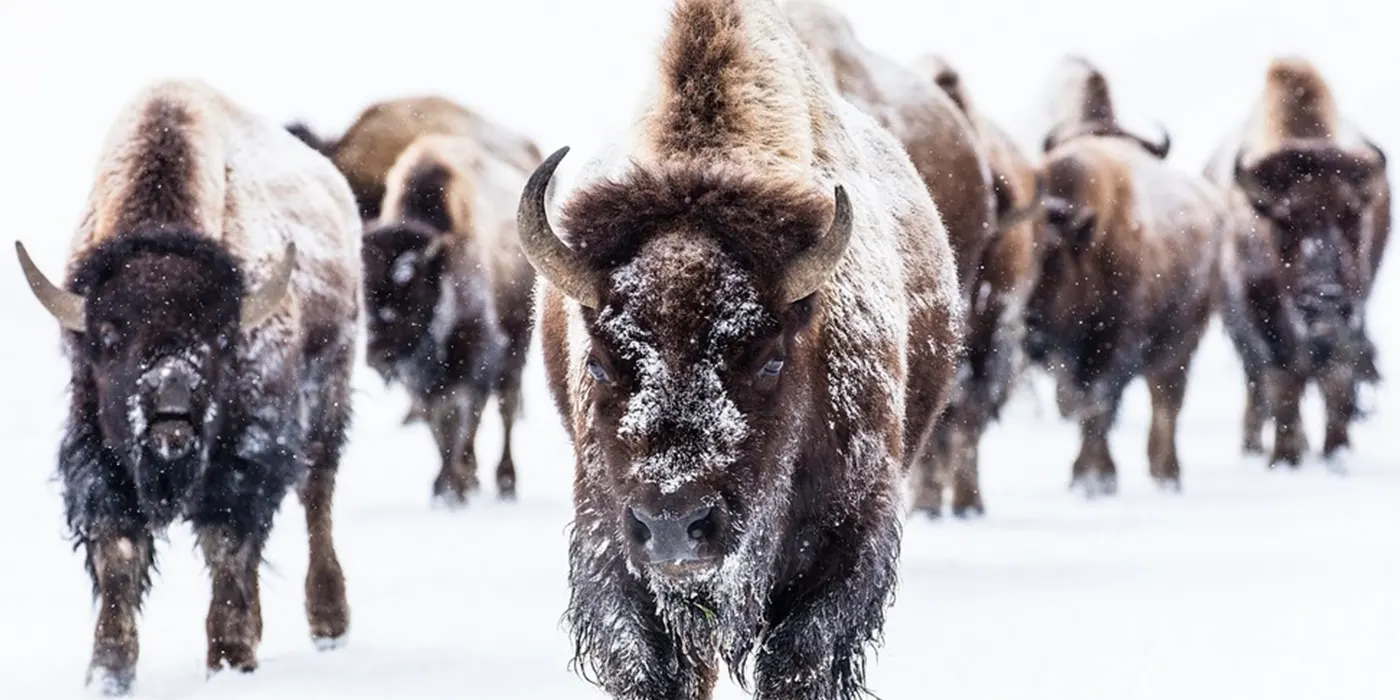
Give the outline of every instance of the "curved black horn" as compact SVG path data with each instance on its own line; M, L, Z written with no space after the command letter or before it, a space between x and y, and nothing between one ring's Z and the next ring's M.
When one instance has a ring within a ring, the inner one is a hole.
M523 191L518 210L517 219L521 247L527 259L542 277L584 306L596 309L600 303L598 274L572 249L554 233L547 219L547 191L556 169L570 149L564 146L542 162L530 177Z

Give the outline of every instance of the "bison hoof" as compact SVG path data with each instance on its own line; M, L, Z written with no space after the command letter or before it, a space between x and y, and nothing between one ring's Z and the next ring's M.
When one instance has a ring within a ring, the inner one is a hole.
M1264 446L1261 439L1257 437L1252 437L1244 439L1242 447L1242 452L1246 455L1262 455L1264 452Z
M208 669L210 676L226 668L235 670L244 673L251 673L257 669L257 661L253 645L242 642L225 641L211 643L207 660Z
M1070 485L1071 490L1079 492L1082 496L1088 499L1115 495L1117 491L1116 475L1092 473L1074 478Z
M1299 467L1302 461L1300 453L1276 451L1270 460L1269 465L1270 469L1282 466L1286 466L1290 468L1295 469Z
M1175 493L1180 493L1182 489L1180 478L1179 476L1159 476L1153 479L1159 489L1164 492Z
M130 695L135 675L133 667L116 668L95 664L89 668L86 681L88 685L95 688L103 697L120 697Z
M955 506L953 509L953 515L959 519L966 520L980 518L985 516L985 509L983 505L978 504L959 507Z
M928 519L934 521L941 520L942 516L941 508L937 506L920 506L913 509L914 513L923 515Z

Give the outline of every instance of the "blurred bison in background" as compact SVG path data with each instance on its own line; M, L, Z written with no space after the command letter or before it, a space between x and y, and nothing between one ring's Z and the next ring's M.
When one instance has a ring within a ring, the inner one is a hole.
M1182 406L1190 361L1209 319L1216 271L1217 248L1227 222L1222 196L1204 180L1172 170L1138 138L1101 134L1061 121L1059 133L1079 134L1059 141L1046 156L1042 169L1047 189L1047 250L1027 310L1027 346L1030 357L1056 376L1060 411L1080 422L1082 445L1074 464L1072 484L1089 495L1116 493L1117 477L1106 439L1125 387L1138 375L1146 378L1153 406L1148 448L1151 477L1162 487L1180 489L1180 471L1176 450L1176 420ZM1112 111L1102 74L1076 58L1063 65L1068 81L1059 96L1061 114L1081 113L1086 120Z
M367 221L378 218L386 194L388 173L403 152L420 136L433 134L452 135L470 134L476 139L481 149L496 158L528 171L540 162L541 154L532 142L497 126L480 115L445 98L434 96L420 96L394 99L373 104L363 111L341 137L333 140L319 137L305 123L293 123L287 129L330 159L347 179L359 205L362 218Z
M942 90L964 111L990 167L996 230L983 253L970 297L964 358L948 409L941 418L933 447L915 475L914 508L934 516L941 514L944 488L951 487L953 515L960 517L986 512L979 482L979 444L987 426L997 418L1025 367L1025 306L1038 275L1045 246L1041 222L1043 183L1032 164L1007 132L983 116L973 105L958 73L939 56L924 56L916 64L916 71Z
M528 183L519 214L522 246L544 280L541 329L548 377L577 457L568 620L581 670L615 698L666 700L710 698L722 658L735 678L753 680L757 696L848 700L863 692L866 649L879 638L895 582L901 530L901 483L946 398L958 352L962 317L952 253L929 193L899 144L884 128L830 91L772 0L678 0L662 49L658 82L626 149L594 162L552 226L544 194L564 151L549 157Z
M1348 427L1358 415L1356 396L1359 383L1377 381L1375 350L1365 331L1365 308L1390 230L1390 191L1383 152L1340 116L1329 86L1313 65L1296 58L1274 60L1267 73L1264 93L1245 126L1222 146L1206 170L1210 178L1228 189L1237 223L1224 246L1222 312L1226 329L1243 362L1247 381L1247 406L1244 421L1244 451L1262 453L1264 423L1272 418L1276 430L1270 464L1298 465L1307 447L1298 406L1306 384L1317 381L1326 404L1326 431L1322 453L1329 458L1349 445Z
M82 224L74 237L64 286L51 284L19 245L20 261L33 292L64 329L64 349L71 362L71 408L58 460L69 527L86 560L100 604L89 678L109 694L125 694L132 684L138 651L136 614L151 580L155 536L177 518L191 521L214 581L207 623L207 667L253 670L262 629L257 567L275 515L287 491L295 486L306 510L311 559L306 581L306 611L317 645L332 645L347 633L348 615L344 581L332 541L331 508L335 477L350 412L349 383L358 309L360 223L346 182L327 162L273 124L264 122L199 82L164 82L148 88L126 108L110 131Z
M495 474L500 496L513 497L517 480L511 452L511 436L520 405L521 377L532 333L531 300L535 274L520 248L514 212L529 171L499 157L471 133L421 136L402 153L386 177L387 194L376 227L366 233L363 250L369 364L387 380L402 382L424 414L439 449L442 466L433 488L435 497L450 505L461 505L478 486L474 441L484 407L493 394L497 396L504 429L504 449Z

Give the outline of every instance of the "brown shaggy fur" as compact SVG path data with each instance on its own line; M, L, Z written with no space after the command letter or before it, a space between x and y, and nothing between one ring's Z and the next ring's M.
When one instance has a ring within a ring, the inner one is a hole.
M957 261L960 283L966 295L976 286L980 262L995 229L995 201L986 154L978 145L977 135L957 103L919 75L860 44L848 19L827 4L810 0L786 2L785 12L797 33L837 92L885 126L901 141L938 207Z
M617 160L595 162L565 204L557 229L597 289L598 308L584 308L551 284L542 284L541 333L549 384L574 443L576 462L569 621L579 669L616 698L700 700L711 696L721 662L746 683L750 666L757 696L849 700L864 689L864 650L877 638L894 581L900 526L899 485L946 399L957 356L962 317L953 258L933 202L899 143L875 122L831 92L779 9L769 0L678 0L661 54L657 86L633 135L632 149ZM777 296L791 260L832 225L832 193L839 184L849 194L854 218L851 241L824 287L796 303ZM637 515L675 517L703 512L696 548L705 553L691 576L648 560L652 532Z
M434 134L472 135L493 156L527 171L540 161L541 154L532 142L499 127L482 116L445 98L434 96L416 96L378 102L366 108L339 139L331 140L319 139L303 124L291 125L289 129L325 154L347 178L360 206L362 218L369 220L377 218L385 192L388 172L404 150L420 136Z
M978 446L988 424L997 417L1024 368L1025 305L1039 273L1045 246L1043 239L1043 215L1037 214L996 234L981 257L976 287L971 292L965 360L957 390L940 422L933 448L924 455L914 477L914 509L936 516L941 515L944 488L951 488L953 514L962 517L985 512L978 476ZM1036 171L1017 144L1002 128L984 117L975 107L959 74L943 58L929 54L916 61L916 71L944 90L962 107L974 131L979 149L986 154L993 180L998 219L1038 208Z
M1262 430L1270 419L1276 424L1271 465L1298 465L1306 448L1299 405L1306 384L1316 381L1322 391L1327 415L1323 454L1329 457L1349 446L1349 427L1361 414L1355 398L1360 384L1378 381L1374 346L1366 334L1365 309L1389 235L1391 198L1383 152L1341 117L1331 91L1321 73L1305 59L1289 57L1274 60L1267 71L1262 97L1237 137L1223 144L1207 169L1207 176L1227 190L1236 223L1224 246L1222 316L1246 371L1247 397L1243 444L1247 453L1263 452Z
M1028 305L1028 349L1032 357L1057 377L1061 413L1080 422L1082 446L1073 468L1072 485L1091 495L1115 493L1117 479L1107 440L1124 388L1139 375L1145 378L1152 396L1153 414L1148 450L1151 476L1164 488L1180 489L1180 469L1175 450L1176 420L1184 396L1189 364L1208 321L1214 285L1217 246L1225 224L1224 208L1215 191L1199 179L1178 173L1134 144L1119 138L1088 137L1071 140L1049 153L1043 170L1049 194L1047 220L1054 237Z

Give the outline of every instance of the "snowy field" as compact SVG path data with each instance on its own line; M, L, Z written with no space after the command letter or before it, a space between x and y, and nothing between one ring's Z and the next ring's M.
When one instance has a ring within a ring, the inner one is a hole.
M1122 477L1119 497L1088 504L1066 490L1078 432L1050 411L1048 385L1021 395L984 444L983 473L989 516L981 521L907 524L899 596L869 680L881 698L1056 699L1400 698L1400 436L1386 436L1400 405L1400 269L1384 266L1369 320L1390 382L1374 397L1375 416L1356 430L1344 475L1312 460L1296 473L1273 473L1237 451L1243 392L1239 364L1216 328L1197 357L1180 427L1185 492L1158 494L1146 476L1147 395L1140 383L1131 389L1112 442ZM373 98L440 91L532 135L546 152L565 144L586 153L628 123L665 17L668 0L539 0L355 3L124 3L6 0L0 3L0 191L6 241L0 262L0 444L0 563L0 699L80 698L95 616L81 559L66 543L53 467L66 393L56 325L25 290L8 239L23 238L42 268L58 276L107 122L137 87L160 76L199 76L276 121L301 118L334 133ZM501 504L488 493L457 514L429 508L429 485L437 466L426 427L400 428L407 399L358 368L355 427L341 472L336 533L352 606L351 643L333 654L313 650L302 611L305 537L300 507L288 501L269 545L262 589L266 628L258 673L204 678L204 625L209 586L189 532L176 527L160 551L161 572L142 616L138 698L599 698L600 694L568 671L569 644L559 622L567 598L564 530L570 516L571 459L535 356L527 371L526 418L516 440L520 500ZM1298 51L1314 59L1332 81L1343 109L1393 154L1400 153L1400 49L1381 3L1341 0L1326 3L1195 0L1148 5L1120 0L841 0L864 42L901 61L935 49L961 67L975 102L1028 143L1035 143L1051 60L1080 51L1107 70L1128 123L1148 130L1160 118L1175 136L1174 165L1198 172L1220 135L1245 115L1271 54ZM495 464L500 430L490 417L480 447L483 464ZM1321 443L1316 397L1306 413L1314 445ZM726 684L720 697L744 697Z

